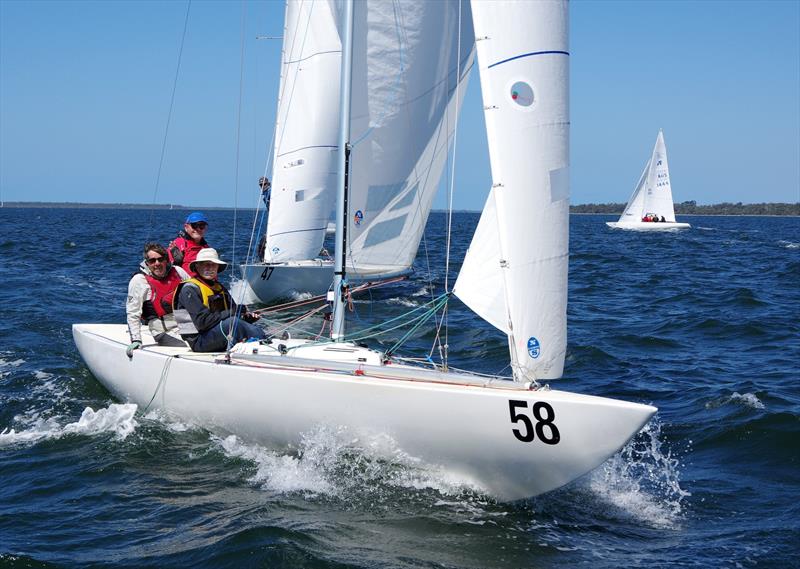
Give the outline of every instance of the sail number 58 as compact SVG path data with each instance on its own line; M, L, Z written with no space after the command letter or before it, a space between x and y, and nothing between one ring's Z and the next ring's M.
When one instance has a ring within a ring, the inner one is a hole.
M511 422L521 428L512 428L512 432L519 441L528 443L534 441L536 437L545 444L552 445L558 444L560 440L560 433L554 422L555 418L555 413L553 409L548 403L539 401L534 403L532 409L532 414L535 424L527 412L529 402L517 400L509 400L509 409Z

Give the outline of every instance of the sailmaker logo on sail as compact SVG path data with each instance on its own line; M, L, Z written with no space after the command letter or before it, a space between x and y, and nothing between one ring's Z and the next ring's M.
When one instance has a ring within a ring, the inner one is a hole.
M539 341L534 337L530 337L527 343L527 349L529 354L531 358L536 359L540 356L541 348Z

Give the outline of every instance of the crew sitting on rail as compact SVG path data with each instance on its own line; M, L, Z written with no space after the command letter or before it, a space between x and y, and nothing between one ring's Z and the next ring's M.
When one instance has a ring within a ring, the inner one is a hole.
M226 269L227 263L221 261L216 250L212 248L203 248L189 267L198 275L180 284L175 296L174 313L181 337L188 342L194 352L219 352L226 351L230 345L250 338L261 339L266 337L265 330L251 323L261 318L258 314L249 312L246 306L242 306L241 317L237 317L237 306L227 289L218 280L218 274Z
M143 252L144 257L138 270L129 281L126 305L127 321L131 342L126 350L126 354L130 359L133 355L133 351L142 347L141 324L147 324L155 340L162 345L185 345L177 336L177 324L172 313L173 296L179 284L190 276L181 268L170 264L165 248L157 243L146 243Z

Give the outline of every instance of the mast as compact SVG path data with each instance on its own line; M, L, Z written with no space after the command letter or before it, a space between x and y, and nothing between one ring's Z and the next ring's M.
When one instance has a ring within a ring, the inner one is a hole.
M333 294L333 320L331 330L331 338L336 341L342 341L344 334L344 321L346 286L345 269L346 265L347 221L347 194L349 146L350 108L350 98L352 67L353 19L353 0L347 0L344 4L344 12L342 22L342 69L340 83L340 112L337 166L337 187L335 249L336 254L334 269Z

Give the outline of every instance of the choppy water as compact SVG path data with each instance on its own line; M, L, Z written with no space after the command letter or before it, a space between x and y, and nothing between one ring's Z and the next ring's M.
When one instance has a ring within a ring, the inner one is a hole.
M687 217L694 229L674 234L640 234L606 229L604 216L572 216L568 362L559 388L655 404L661 411L641 435L603 466L567 487L524 503L502 504L460 486L445 473L427 470L401 456L390 465L371 456L368 445L354 445L333 427L310 429L299 454L250 445L234 437L222 439L199 427L113 400L90 374L75 351L69 326L76 321L123 322L126 282L135 269L141 243L152 237L168 242L186 212L1 209L0 276L4 284L0 328L0 567L170 566L245 567L615 567L626 566L799 567L800 517L800 222L797 218ZM354 321L370 322L422 303L443 281L443 214L433 214L412 281L373 292L371 301L357 302ZM449 317L452 364L465 368L498 373L507 363L506 341L454 300ZM234 249L231 212L211 212L210 240L229 260ZM456 215L454 259L461 260L478 215ZM236 247L241 260L249 235L250 221L239 216ZM434 334L420 334L406 349L428 350Z

